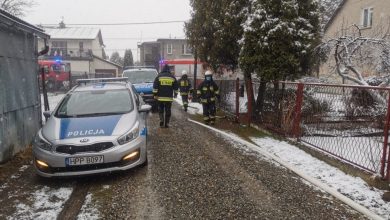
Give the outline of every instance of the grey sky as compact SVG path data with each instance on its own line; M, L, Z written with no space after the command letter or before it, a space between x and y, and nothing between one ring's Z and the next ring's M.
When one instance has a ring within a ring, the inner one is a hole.
M132 23L137 22L187 20L190 18L190 9L189 0L111 0L107 1L95 0L35 0L37 4L35 7L31 8L23 19L33 24L48 24L59 23L63 15L65 23L122 23L127 22ZM133 50L133 55L137 57L137 42L144 41L152 41L158 38L184 38L183 23L173 23L171 24L135 25L127 26L101 26L104 42L106 46L106 53L110 56L115 49L123 55L125 49L129 48Z

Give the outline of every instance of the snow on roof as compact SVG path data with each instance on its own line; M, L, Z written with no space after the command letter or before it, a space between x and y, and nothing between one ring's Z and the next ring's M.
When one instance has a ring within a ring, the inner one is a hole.
M45 27L45 32L50 35L52 39L94 39L99 35L101 35L100 30L99 28L91 27L75 27L55 28Z

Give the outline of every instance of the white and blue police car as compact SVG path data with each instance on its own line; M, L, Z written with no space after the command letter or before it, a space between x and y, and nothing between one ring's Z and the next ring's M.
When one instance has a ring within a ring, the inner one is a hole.
M147 165L147 122L146 124L147 114L151 109L151 105L144 105L132 84L128 82L128 78L111 78L105 79L78 80L76 86L65 95L53 112L43 112L48 119L45 125L40 129L33 142L34 167L39 175L45 177L76 176L126 170L141 165Z
M127 69L123 71L123 77L127 77L129 80L134 86L136 90L141 96L143 98L144 102L152 106L152 110L155 111L157 110L157 104L153 94L153 83L158 74L157 70L153 68L149 67L132 67L131 69Z

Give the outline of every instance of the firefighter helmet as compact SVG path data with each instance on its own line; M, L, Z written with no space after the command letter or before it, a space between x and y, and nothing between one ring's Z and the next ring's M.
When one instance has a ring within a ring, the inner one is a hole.
M182 71L182 76L187 75L187 71L185 70Z
M210 70L208 70L205 72L205 76L212 76L212 71Z

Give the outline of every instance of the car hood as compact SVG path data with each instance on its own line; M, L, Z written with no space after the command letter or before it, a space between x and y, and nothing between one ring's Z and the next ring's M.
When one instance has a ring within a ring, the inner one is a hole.
M124 134L130 130L134 125L136 123L137 115L134 110L130 113L126 114L106 116L92 117L70 118L61 118L51 117L42 129L42 135L49 141L59 141L63 140L87 138L98 139L104 139L109 140L114 139Z
M141 83L137 84L133 84L139 94L140 93L148 94L152 93L153 87L153 83Z

